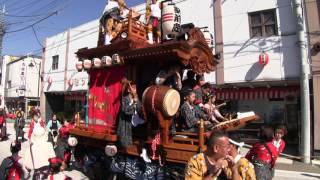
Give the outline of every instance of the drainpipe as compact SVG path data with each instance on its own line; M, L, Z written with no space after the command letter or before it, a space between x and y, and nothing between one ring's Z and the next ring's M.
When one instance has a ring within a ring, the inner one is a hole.
M300 82L301 112L301 151L302 161L307 164L311 163L310 162L311 142L311 133L310 112L309 79L309 69L307 51L307 44L306 33L304 23L302 3L302 0L293 0L293 9L296 16L297 28L297 40L298 38L297 44L299 48L300 66L301 64L300 71Z

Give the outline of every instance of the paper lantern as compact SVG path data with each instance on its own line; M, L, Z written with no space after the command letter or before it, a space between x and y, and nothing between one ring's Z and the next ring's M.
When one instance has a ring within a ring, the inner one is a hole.
M76 61L76 68L78 71L82 71L83 67L83 62L82 61L78 61L77 63Z
M93 58L93 64L95 68L100 68L102 64L101 59L97 58Z
M75 147L78 143L77 139L74 137L69 137L68 140L68 145L72 147Z
M110 157L114 156L115 154L116 156L117 151L117 147L113 145L106 145L105 150L105 154Z
M48 83L51 84L52 84L53 80L53 79L50 75L48 78Z
M181 13L179 8L174 5L176 4L172 3L168 3L170 4L165 4L165 6L163 8L161 16L162 22L162 26L163 38L168 40L171 39L175 38L180 32L181 30Z
M73 86L73 80L71 79L68 80L68 85L71 86Z
M269 61L269 56L266 52L262 52L259 56L259 64L263 65L267 65Z
M109 56L103 56L102 59L102 64L105 66L111 66L112 64L112 58Z
M92 61L88 59L84 60L83 63L84 69L88 70L89 69L92 67Z
M112 64L120 64L121 63L120 58L121 57L117 54L113 54L112 57Z

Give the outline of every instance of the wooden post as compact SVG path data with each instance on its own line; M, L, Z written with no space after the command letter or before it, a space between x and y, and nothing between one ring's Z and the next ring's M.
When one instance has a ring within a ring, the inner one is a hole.
M132 19L132 11L130 8L129 12L128 23L128 39L130 39L132 34L132 22L133 24Z
M203 152L204 146L204 123L203 119L200 120L199 131L199 152Z
M77 116L76 121L76 127L79 127L80 125L80 116L79 111L76 116Z
M162 135L161 138L162 145L168 144L169 140L169 125L171 121L171 119L165 119L161 112L159 111L156 112L160 127L161 135Z

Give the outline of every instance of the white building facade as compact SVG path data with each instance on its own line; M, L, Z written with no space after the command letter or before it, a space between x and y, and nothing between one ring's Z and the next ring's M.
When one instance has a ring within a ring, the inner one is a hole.
M24 114L28 117L30 109L33 107L39 106L40 93L41 81L41 58L36 56L24 56L9 62L7 57L5 57L7 63L6 64L5 88L4 92L5 96L5 104L9 111L11 110L15 110L18 108L23 108L21 109L28 113Z
M14 59L15 57L10 56L6 55L2 57L2 64L0 66L1 71L0 73L1 77L0 84L0 101L1 99L0 107L4 107L5 105L5 101L4 96L5 98L5 94L6 82L5 84L6 78L6 70L7 66L6 68L7 63Z
M269 124L275 126L280 125L284 125L288 128L289 132L287 139L288 143L299 144L299 135L300 125L299 114L300 108L299 101L300 89L299 85L300 67L299 50L297 45L296 26L296 20L290 0L283 0L257 1L253 0L241 1L226 1L216 0L214 4L215 38L215 49L216 53L221 53L221 58L216 73L217 87L216 91L218 99L229 100L231 110L238 111L248 111L253 110L262 118L258 123L249 124L254 128L259 127L263 123ZM253 130L252 137L256 137L256 131Z
M86 72L78 72L76 69L75 64L78 60L75 53L82 48L91 48L96 47L98 38L98 20L94 20L51 37L48 37L45 42L45 50L43 54L43 74L44 80L42 90L43 94L43 106L41 106L42 112L45 112L46 120L54 113L63 113L67 118L71 118L73 113L81 111L84 111L84 108L86 100L86 94L88 87L88 76Z

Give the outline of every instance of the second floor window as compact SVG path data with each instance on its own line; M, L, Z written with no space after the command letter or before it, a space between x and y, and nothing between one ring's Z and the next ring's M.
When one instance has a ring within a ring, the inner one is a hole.
M275 9L270 9L272 10L267 10L249 13L249 19L250 33L250 37L266 37L274 35L278 35L277 28L276 13Z
M10 80L8 81L7 82L7 88L11 88L12 87L11 82L11 80Z
M60 56L56 55L52 57L52 70L54 70L58 69L59 57Z

